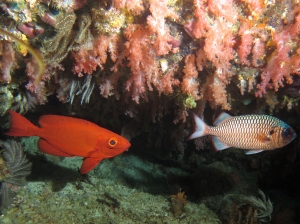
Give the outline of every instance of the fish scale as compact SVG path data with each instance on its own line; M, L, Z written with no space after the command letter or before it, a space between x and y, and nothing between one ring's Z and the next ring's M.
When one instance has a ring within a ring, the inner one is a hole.
M250 154L259 152L262 150L270 150L282 147L294 139L296 135L293 129L288 125L286 123L275 117L267 115L245 115L232 117L226 113L222 113L215 121L215 126L207 126L200 118L194 115L196 126L195 132L188 138L191 139L207 135L213 135L213 144L217 150L221 150L230 147L243 148L241 149L251 150Z

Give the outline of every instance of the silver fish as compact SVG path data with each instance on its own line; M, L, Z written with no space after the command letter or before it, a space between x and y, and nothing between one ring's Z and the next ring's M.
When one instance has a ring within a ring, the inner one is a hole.
M187 138L188 140L207 135L212 135L212 141L217 151L222 150L230 147L234 147L249 150L246 154L252 154L260 152L264 150L271 150L285 146L293 140L297 136L294 130L286 123L274 117L267 115L253 115L231 116L223 111L215 121L213 126L209 126L197 116L194 113L195 127L195 131Z

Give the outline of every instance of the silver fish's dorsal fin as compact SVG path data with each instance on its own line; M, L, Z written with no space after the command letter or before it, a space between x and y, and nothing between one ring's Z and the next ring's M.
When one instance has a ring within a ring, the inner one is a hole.
M264 151L262 150L249 150L251 151L247 151L246 154L249 155L258 153Z
M213 136L212 138L212 142L216 150L218 151L231 147L222 142L220 140L217 136Z
M232 116L224 112L222 112L215 120L213 124L216 126L218 125L225 120L230 119L228 118L232 118Z

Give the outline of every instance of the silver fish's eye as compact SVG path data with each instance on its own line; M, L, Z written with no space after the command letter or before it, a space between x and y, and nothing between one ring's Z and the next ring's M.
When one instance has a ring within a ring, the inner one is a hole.
M283 128L282 135L283 138L288 138L292 136L293 135L293 131L292 128L285 128L284 130Z

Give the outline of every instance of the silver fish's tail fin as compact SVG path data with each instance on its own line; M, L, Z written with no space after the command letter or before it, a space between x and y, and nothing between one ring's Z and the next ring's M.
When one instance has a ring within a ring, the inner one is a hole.
M207 126L203 120L193 113L189 113L193 116L194 120L194 132L192 134L185 138L185 140L189 140L204 136L207 134L206 131Z

